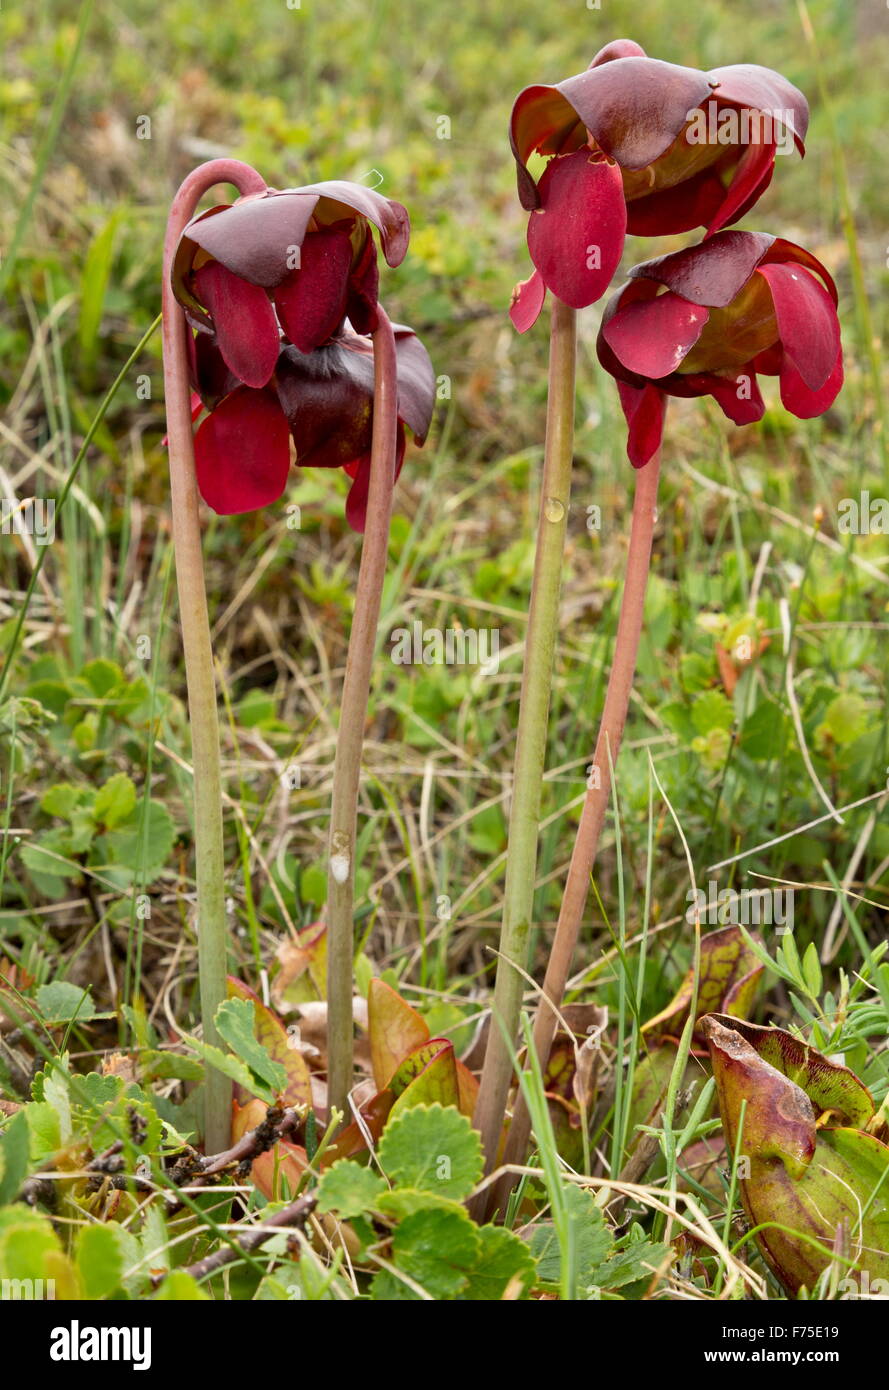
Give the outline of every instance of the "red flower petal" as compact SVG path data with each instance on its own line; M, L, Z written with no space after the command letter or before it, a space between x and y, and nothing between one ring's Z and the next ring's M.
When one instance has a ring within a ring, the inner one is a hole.
M840 329L834 305L829 294L807 270L791 264L768 264L761 266L758 273L768 281L772 295L779 332L785 355L790 358L809 390L817 392L827 381L835 367L840 348Z
M285 489L290 462L290 445L287 421L274 394L242 386L225 398L200 426L195 437L195 462L198 485L202 497L218 514L229 515L252 511L276 501Z
M725 187L713 168L707 168L675 185L633 198L627 204L627 233L638 236L656 236L677 234L702 226L706 227L717 212L725 196Z
M692 247L650 260L632 268L630 272L631 280L653 280L693 303L705 305L710 308L727 308L741 291L774 243L774 238L767 234L731 230L719 233Z
M194 276L197 295L212 317L218 347L225 362L237 378L246 385L256 388L265 386L274 372L280 345L279 332L273 309L265 291L234 274L219 262L211 261L197 269Z
M363 250L350 275L346 315L357 334L370 334L376 330L378 319L377 311L379 275L376 246L372 235L368 232Z
M662 392L650 383L639 389L618 380L617 385L621 403L628 426L627 455L632 465L638 469L646 465L662 443L665 409L665 398Z
M275 303L285 334L300 352L307 353L329 340L345 317L353 250L349 232L341 228L329 228L308 233L302 243L299 266L274 291Z
M797 244L779 237L774 239L762 261L763 265L791 262L805 267L811 270L821 279L832 299L834 305L838 306L838 293L834 280L820 261L811 253Z
M510 318L519 333L525 333L535 324L542 310L546 293L546 287L539 271L535 271L529 279L518 283L513 290L509 313Z
M708 237L738 218L768 187L774 170L776 148L775 144L749 144L742 155L721 205L709 224L707 232Z
M710 383L710 393L718 403L726 416L739 426L760 421L766 409L752 368L747 372L741 373L733 380L712 375L709 379Z
M354 479L347 498L346 507L346 520L351 529L359 534L363 534L366 526L366 517L371 471L371 455L367 453L354 463L346 467L347 474ZM403 464L405 451L405 437L403 427L399 424L397 432L395 478L399 476Z
M386 261L392 267L398 266L406 254L410 233L410 220L407 210L399 203L385 197L374 190L349 181L328 181L294 190L299 193L319 195L321 201L315 211L316 220L325 224L347 217L357 212L378 228Z
M318 200L318 194L310 190L297 190L286 193L270 193L246 198L233 205L213 210L194 219L184 231L182 245L183 255L190 243L201 247L235 274L255 285L272 289L288 276L293 267L293 251L301 245Z
M630 304L620 309L602 328L604 338L622 363L632 372L654 380L667 376L676 370L691 348L698 340L709 317L709 310L669 292L654 299Z
M782 403L792 414L804 419L820 416L832 405L843 384L844 377L842 353L840 352L827 379L819 389L811 390L786 354L780 374L780 390Z
M621 257L626 225L626 211L619 167L602 161L592 162L586 149L550 161L539 183L541 209L530 215L527 238L530 254L547 287L572 308L582 308L596 301L608 287Z

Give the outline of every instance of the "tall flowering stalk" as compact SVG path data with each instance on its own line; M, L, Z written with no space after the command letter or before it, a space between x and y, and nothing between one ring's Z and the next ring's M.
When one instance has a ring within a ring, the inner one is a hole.
M216 689L203 567L198 490L195 471L187 322L173 291L172 266L181 236L205 193L219 183L232 183L242 195L265 192L265 182L255 170L240 161L222 159L203 164L185 179L173 200L166 229L162 294L164 379L168 438L173 535L192 742L200 1000L205 1040L219 1046L213 1018L225 995L226 928L222 794ZM227 1148L230 1133L231 1081L213 1068L207 1070L204 1137L208 1153Z
M353 1074L353 917L356 831L361 759L378 620L387 559L393 491L395 481L398 420L395 337L383 308L378 307L378 326L374 335L374 412L367 515L342 694L334 768L329 837L327 920L328 942L328 1105L346 1115Z
M809 112L804 96L778 73L756 65L735 65L705 73L648 58L631 40L618 40L600 51L586 72L552 86L531 86L519 94L513 109L510 134L522 205L529 211L528 246L535 270L515 291L510 313L517 330L527 332L539 315L548 292L578 309L600 297L617 267L626 234L659 235L706 227L702 246L638 267L629 286L607 309L598 348L602 365L615 377L628 426L628 456L639 472L616 646L590 782L569 870L534 1035L541 1066L545 1067L580 927L628 709L638 650L653 532L666 396L712 394L736 423L759 418L763 408L756 385L756 372L780 374L784 404L800 415L820 413L834 397L842 378L835 313L827 292L809 273L823 271L807 252L771 238L720 230L746 213L769 185L779 149L803 148ZM516 953L527 939L535 879L539 793L546 733L538 731L537 789L523 786L523 805L513 814L535 819L533 830L510 839L505 910L492 1027L477 1109L489 1170L498 1151L510 1078L507 1043L516 1040L522 986L513 961L527 971L530 962ZM522 1161L531 1126L520 1096L505 1142L504 1162ZM551 670L552 648L536 652L530 623L523 694L539 661ZM550 157L538 181L532 177L527 163L534 152ZM524 761L520 718L515 795ZM501 1205L510 1184L506 1178L488 1199ZM511 884L524 884L517 902ZM820 333L821 347L806 356Z
M378 274L374 225L389 265L399 264L407 248L410 221L404 207L361 185L338 181L281 191L268 188L256 172L235 161L213 161L189 176L173 203L165 246L164 335L174 530L194 751L201 1008L206 1039L216 1041L213 1019L225 990L224 878L218 724L200 542L198 496L222 516L248 512L278 501L287 485L293 451L300 467L342 468L352 481L345 512L352 529L368 532L361 568L336 764L331 854L330 957L332 1099L343 1109L351 1080L352 850L358 769L394 482L404 458L406 428L422 444L431 418L435 380L426 350L408 327L392 326L377 300ZM216 1149L228 1142L230 1085L214 1071L210 1074L206 1140ZM194 216L201 194L222 181L235 183L239 201ZM206 408L207 414L192 439L192 424Z
M542 1060L549 1054L578 936L610 796L612 767L616 764L633 684L650 559L666 401L669 396L713 396L730 420L740 425L760 420L765 410L757 375L777 375L784 407L803 419L822 414L832 404L843 383L843 366L836 289L826 269L805 248L767 234L724 230L695 247L634 267L629 281L606 305L598 343L599 361L615 377L628 426L627 452L638 472L626 573L614 654L594 757L595 776L589 782L569 869L534 1030L534 1044ZM519 1095L504 1150L504 1164L520 1162L527 1146L531 1120ZM496 1199L502 1201L509 1183L503 1183Z
M519 716L509 824L509 842L499 956L493 1005L493 1017L474 1121L482 1134L487 1165L494 1164L512 1072L511 1043L513 1028L518 1021L524 985L536 874L541 785L544 771L551 686L557 632L563 556L569 504L574 432L576 344L576 311L556 297L552 310L549 389L545 454Z
M589 889L589 883L611 795L611 774L618 758L631 695L641 633L655 521L661 456L658 450L637 476L625 577L613 659L588 787L569 867L533 1033L534 1049L545 1066L557 1027L557 1012L565 991ZM530 1135L530 1115L521 1091L518 1095L503 1152L504 1165L522 1163ZM492 1194L492 1207L502 1206L512 1185L507 1177Z

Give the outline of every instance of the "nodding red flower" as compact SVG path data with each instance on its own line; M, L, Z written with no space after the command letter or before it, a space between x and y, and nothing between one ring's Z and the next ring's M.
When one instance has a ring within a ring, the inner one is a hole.
M809 252L791 242L765 233L723 231L696 246L637 265L628 283L607 303L597 344L600 363L615 377L628 427L628 456L635 467L642 467L660 446L666 397L712 395L731 420L740 425L760 420L764 411L756 374L779 376L782 404L798 418L811 418L827 411L843 384L843 367L835 284L824 266Z
M188 318L191 378L201 404L210 411L195 435L195 467L201 496L220 515L239 514L271 504L283 495L290 466L292 437L299 466L342 467L353 480L347 503L347 519L354 530L363 531L369 482L374 378L372 344L367 336L377 328L378 259L370 223L377 227L387 264L400 265L407 248L411 224L405 207L359 184L335 181L285 191L267 190L196 216L183 231L172 267L173 289ZM420 445L426 437L434 403L435 378L426 350L410 329L395 324L399 410L397 471L403 462L406 426Z
M407 250L410 228L408 213L402 205L356 183L335 181L284 191L268 190L198 215L185 228L172 267L173 290L195 328L212 331L225 364L243 384L258 389L266 386L277 366L281 336L305 354L331 339L347 316L356 332L367 334L375 330L378 278L376 250L369 223L379 228L383 251L389 266L399 266Z
M511 117L511 143L516 160L520 201L529 212L528 242L535 273L515 290L510 316L521 333L539 316L547 288L576 309L591 304L605 292L620 259L625 233L664 236L702 226L711 234L745 214L771 182L777 150L797 146L802 154L809 113L805 97L780 74L758 65L734 65L705 72L652 59L631 40L617 40L601 50L585 72L557 84L528 86L516 99ZM534 151L550 158L538 182L533 178L526 164Z
M195 435L195 466L200 495L218 514L229 515L258 509L279 499L285 490L291 461L291 436L295 446L295 462L302 467L343 468L352 480L346 507L347 522L359 534L364 530L370 473L374 384L372 339L357 334L345 323L336 336L307 353L292 344L281 346L270 379L259 389L233 375L214 336L199 332L194 340L193 379L201 401L211 410ZM427 351L410 328L393 324L397 360L398 412L396 478L402 467L406 427L419 445L424 442L431 421L435 395L435 377Z

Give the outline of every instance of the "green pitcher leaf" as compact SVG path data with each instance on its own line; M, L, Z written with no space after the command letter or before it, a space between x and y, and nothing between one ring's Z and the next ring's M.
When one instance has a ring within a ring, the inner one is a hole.
M749 1011L764 968L736 926L729 926L701 937L701 943L696 1018L716 1012L743 1017ZM670 1004L658 1014L643 1025L643 1032L654 1030L679 1035L686 1022L693 994L694 971L690 969Z
M845 1247L856 1274L887 1278L889 1266L889 1148L873 1136L844 1122L853 1116L865 1124L874 1112L869 1092L853 1074L781 1030L761 1028L724 1017L709 1016L702 1024L708 1040L724 1130L738 1169L742 1201L764 1257L789 1292L795 1295L804 1287L811 1293L833 1259L837 1232L846 1231Z

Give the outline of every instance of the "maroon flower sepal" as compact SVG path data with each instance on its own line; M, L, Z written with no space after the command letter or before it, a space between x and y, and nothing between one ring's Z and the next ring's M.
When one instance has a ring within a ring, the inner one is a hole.
M645 465L660 445L666 396L693 397L711 394L729 418L740 425L761 419L764 409L756 374L779 376L782 404L801 419L826 412L842 387L843 371L836 287L828 272L811 253L786 240L761 233L724 231L691 248L643 263L632 270L630 280L606 305L597 345L600 362L616 378L628 429L628 455L635 468Z
M281 348L270 381L258 388L233 378L215 338L198 332L192 362L194 383L209 412L195 435L195 465L201 497L219 514L228 515L252 511L277 501L285 491L291 460L291 439L295 447L295 463L301 467L343 468L352 481L345 514L352 529L363 533L370 472L374 384L372 341L345 326L335 338L306 354L291 344ZM435 379L429 356L417 336L406 326L393 325L397 360L398 393L397 476L404 458L406 428L421 446L429 430L435 397Z
M620 260L625 234L667 235L702 226L711 234L744 215L769 185L779 147L803 150L809 110L804 96L780 74L758 65L736 65L705 72L651 59L631 40L619 40L600 50L587 71L553 86L533 85L520 93L513 107L510 131L521 203L529 212L528 245L536 273L515 290L510 315L522 333L537 319L547 288L573 307L582 308L602 296ZM528 161L535 152L550 158L538 181L530 174Z
M181 238L172 267L172 286L193 327L211 334L226 366L237 380L256 390L266 386L275 371L282 339L306 354L332 338L347 317L357 333L373 333L377 324L378 267L371 224L378 228L384 255L391 266L399 265L405 254L409 236L409 217L402 205L358 184L336 181L284 191L269 190L201 214L190 221Z

